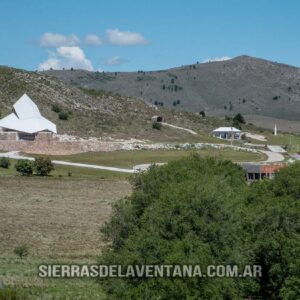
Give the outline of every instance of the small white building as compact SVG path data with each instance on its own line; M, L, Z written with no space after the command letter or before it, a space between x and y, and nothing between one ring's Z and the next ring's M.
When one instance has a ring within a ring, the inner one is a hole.
M234 127L220 127L214 130L213 131L213 136L219 138L229 140L240 140L242 135L242 131Z
M12 113L0 120L0 129L2 129L2 132L16 132L16 139L34 140L36 135L41 132L52 133L57 133L56 125L42 116L36 104L25 94L13 105Z

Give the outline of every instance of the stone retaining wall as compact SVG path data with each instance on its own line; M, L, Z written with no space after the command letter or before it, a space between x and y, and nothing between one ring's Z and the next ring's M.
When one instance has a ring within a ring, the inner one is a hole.
M110 151L119 150L122 148L122 144L117 142L100 142L78 141L59 141L56 139L37 139L34 141L27 141L21 140L17 141L7 140L0 140L0 151L6 151L4 152L13 151L19 151L28 153L43 154L52 154L63 155L79 153L83 152L96 151L94 152L103 151Z
M3 140L7 141L5 140L16 141L17 139L17 133L15 132L8 132L0 131L0 138L1 142Z

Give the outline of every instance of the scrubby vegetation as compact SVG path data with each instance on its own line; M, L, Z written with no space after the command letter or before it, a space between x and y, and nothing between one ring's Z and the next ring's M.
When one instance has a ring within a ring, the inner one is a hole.
M20 174L24 176L28 176L32 175L33 171L33 163L31 161L27 160L23 159L25 160L18 160L15 166L16 171L20 173Z
M20 174L24 176L28 176L32 175L35 170L36 175L39 176L47 176L54 170L54 166L49 157L45 157L41 156L39 157L38 157L33 161L28 160L24 159L22 160L18 160L15 166L16 171L20 173Z
M42 176L47 176L51 173L50 172L54 170L54 166L49 157L39 157L37 158L36 158L33 165L37 175Z
M69 116L70 115L66 112L64 111L60 111L62 112L59 112L58 116L60 120L68 120Z
M1 158L0 159L0 167L3 168L8 169L10 165L10 160L8 158L4 157L3 157Z
M161 130L162 126L163 125L159 122L155 122L152 124L152 128L154 129Z
M15 254L21 259L22 259L27 256L28 256L29 252L28 247L26 245L22 245L17 247L14 249L14 254Z
M252 297L256 299L298 299L299 293L300 233L299 215L300 211L300 165L296 164L279 172L274 180L258 182L250 186L246 185L244 170L231 162L199 157L195 155L160 167L152 167L147 173L136 175L132 180L134 194L115 205L112 220L103 227L102 232L112 243L101 258L101 263L126 265L161 264L199 264L204 267L212 264L258 265L262 265L262 277L252 278L141 278L137 280L122 278L104 280L103 284L111 299L244 299Z

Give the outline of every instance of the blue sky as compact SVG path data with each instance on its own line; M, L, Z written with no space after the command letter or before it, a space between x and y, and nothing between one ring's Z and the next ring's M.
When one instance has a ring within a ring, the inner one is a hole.
M244 54L294 65L300 66L300 40L299 36L300 26L300 1L293 0L147 0L13 0L0 0L0 64L31 70L50 68L69 68L70 66L92 70L119 71L152 70L163 69L212 59L224 59Z

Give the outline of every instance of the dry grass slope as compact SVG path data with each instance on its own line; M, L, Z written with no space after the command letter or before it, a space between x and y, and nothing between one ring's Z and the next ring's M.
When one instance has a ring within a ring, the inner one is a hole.
M199 64L195 64L167 70L146 72L110 73L89 72L80 70L68 71L48 71L47 73L56 77L71 85L87 88L98 89L117 92L124 95L142 98L151 103L162 102L167 106L181 110L196 111L204 110L210 115L217 116L232 115L240 112L245 115L258 115L290 120L299 120L300 112L300 69L295 67L246 56L240 56L228 61Z
M83 136L109 136L121 138L146 138L150 140L175 140L189 138L189 134L175 130L170 129L166 129L159 131L152 128L150 119L155 114L163 115L168 122L195 129L209 129L213 128L209 121L203 123L200 117L190 113L178 112L162 108L157 109L140 99L124 96L117 93L98 91L82 88L66 84L62 81L44 73L31 72L7 67L0 67L0 110L2 117L9 113L13 104L23 93L27 93L38 105L42 113L48 118L57 124L60 133L66 133ZM60 120L57 113L52 110L53 105L57 105L61 110L66 112L70 115L68 120Z

